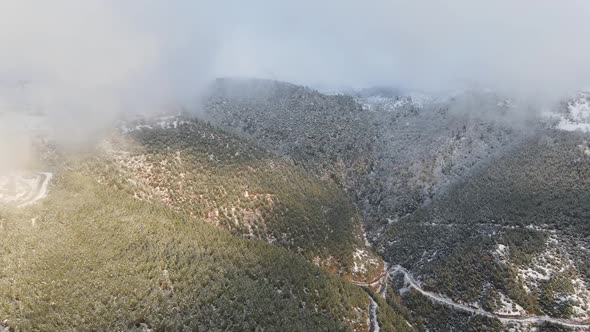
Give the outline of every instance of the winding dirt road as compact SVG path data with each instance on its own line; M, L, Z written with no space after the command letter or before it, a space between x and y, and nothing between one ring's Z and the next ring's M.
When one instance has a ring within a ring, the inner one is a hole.
M48 186L54 174L47 172L39 172L31 174L21 173L15 173L7 175L0 175L0 203L19 207L20 208L31 205L45 197L48 192Z
M457 309L488 317L497 319L504 323L542 323L547 322L571 328L586 329L590 329L590 324L563 319L554 318L547 316L522 316L506 317L480 309L457 303L440 295L423 290L419 284L408 270L399 265L396 265L391 268L388 273L394 275L400 273L404 274L404 279L406 283L419 292L432 300Z
M39 176L36 187L30 194L26 200L18 205L18 207L25 207L31 205L47 196L49 183L53 177L53 174L48 172L39 172L38 174Z

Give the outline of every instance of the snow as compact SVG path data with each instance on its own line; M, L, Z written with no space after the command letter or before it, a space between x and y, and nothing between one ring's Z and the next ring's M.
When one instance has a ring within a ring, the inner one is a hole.
M457 303L450 299L442 295L426 291L421 287L408 270L399 265L391 267L390 273L394 275L400 273L404 274L404 281L407 286L413 288L420 293L434 301L456 309L473 313L478 315L497 319L506 324L520 323L525 324L536 324L546 322L557 324L568 327L577 328L589 328L590 324L576 321L553 318L546 316L519 316L509 317L501 316L495 313L488 312L480 308L475 308L465 304Z
M496 314L508 316L518 316L525 315L526 311L521 306L514 302L509 298L502 293L499 293L500 297L500 303L501 307L495 311Z
M536 286L538 286L537 281L542 280L549 280L551 276L551 274L548 269L545 268L539 265L534 266L537 269L530 268L524 269L520 269L519 271L519 275L521 275L524 279L530 283L532 283ZM539 270L543 270L543 273L539 272Z
M46 172L43 172L38 174L42 177L38 180L41 181L41 184L37 191L36 195L30 200L19 205L19 207L23 207L31 205L40 200L46 197L48 192L48 186L54 174Z
M574 313L573 316L578 319L590 319L590 309L588 308L590 304L590 292L586 286L586 283L579 277L571 280L574 287L574 294L571 294L563 296L563 295L558 298L558 302L568 302L572 304L572 308Z
M577 146L581 153L586 156L589 157L590 157L590 145L588 141L584 140L583 143Z
M547 240L545 251L540 255L533 258L531 265L526 268L522 267L518 269L518 273L524 283L525 289L530 290L538 288L539 284L539 281L545 281L550 279L552 274L556 272L562 272L565 270L567 265L573 264L573 262L561 259L558 246L559 241L553 236Z
M562 118L560 122L558 124L556 128L561 130L568 131L575 131L590 132L590 123L577 123L564 118Z
M581 93L579 98L575 99L575 100L568 103L568 107L571 116L574 121L583 122L587 123L590 122L590 101L588 98L590 95L586 93Z
M534 257L530 266L518 268L518 274L524 289L530 293L535 291L540 287L540 282L550 280L553 274L557 273L561 273L567 270L573 271L575 277L571 279L572 285L574 290L572 294L555 294L555 302L570 302L573 306L574 315L572 317L576 319L590 319L590 291L584 281L579 274L577 267L572 259L569 258L568 253L559 246L559 241L554 234L547 241L545 251L536 257Z
M353 272L358 274L359 273L364 273L368 272L368 271L364 262L369 256L367 251L362 249L356 249L354 253L353 254L354 263Z
M508 258L509 248L506 246L502 244L497 244L497 247L493 254L494 256L502 262L506 263Z
M188 122L180 119L180 115L172 115L168 116L163 116L143 119L140 124L135 124L125 123L120 125L119 128L123 134L127 134L131 132L145 130L152 130L156 128L165 129L177 129L179 126Z
M550 113L545 116L559 120L555 128L566 131L575 131L590 132L590 94L586 93L580 93L577 97L568 102L565 112L557 113Z
M387 97L373 96L356 100L363 106L363 109L373 111L379 109L391 112L407 107L423 108L425 104L432 102L432 97L418 93L414 93L402 96L398 96L393 98Z
M47 196L49 183L53 177L53 173L41 172L33 175L29 174L14 173L12 174L0 176L0 203L15 205L19 207L25 207L31 205Z

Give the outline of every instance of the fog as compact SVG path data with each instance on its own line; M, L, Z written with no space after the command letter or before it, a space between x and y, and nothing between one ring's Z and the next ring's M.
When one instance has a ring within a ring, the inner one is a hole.
M3 0L0 6L0 111L24 109L46 113L55 132L65 141L87 140L123 112L156 111L180 105L193 108L208 81L219 76L239 76L269 78L320 87L364 87L374 85L390 85L405 89L439 93L469 88L490 89L504 95L538 105L548 105L561 97L590 85L590 44L586 41L590 32L590 3L586 1L507 0L483 1L458 0L425 2L395 0L339 1L333 0L318 1L158 0L55 0L51 1Z

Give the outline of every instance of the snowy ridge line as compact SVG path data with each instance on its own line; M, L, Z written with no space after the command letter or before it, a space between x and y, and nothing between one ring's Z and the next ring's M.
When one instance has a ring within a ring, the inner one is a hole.
M508 317L458 303L451 300L440 295L423 290L421 287L408 270L399 265L395 265L390 269L389 273L394 275L400 273L404 274L404 281L423 295L435 301L457 309L488 317L497 319L504 323L519 323L540 323L547 322L571 328L577 328L590 329L590 323L580 322L564 319L553 318L548 316L514 316Z

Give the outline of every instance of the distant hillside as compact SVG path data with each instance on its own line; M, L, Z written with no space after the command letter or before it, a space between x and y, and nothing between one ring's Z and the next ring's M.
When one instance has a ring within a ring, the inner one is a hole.
M370 161L372 145L376 133L365 113L352 97L339 95L327 96L311 89L282 82L262 80L218 79L210 88L211 92L206 105L206 118L216 125L235 130L240 134L245 135L270 150L307 168L341 181L355 181L351 176L355 172L366 172Z
M223 128L232 129L282 156L330 178L351 193L361 208L368 229L372 237L389 221L413 212L453 181L468 173L472 168L520 138L525 134L498 121L457 113L448 104L434 103L422 107L412 104L400 104L398 108L370 110L356 102L352 97L339 95L327 96L310 89L276 81L220 79L212 85L206 108L206 118Z

